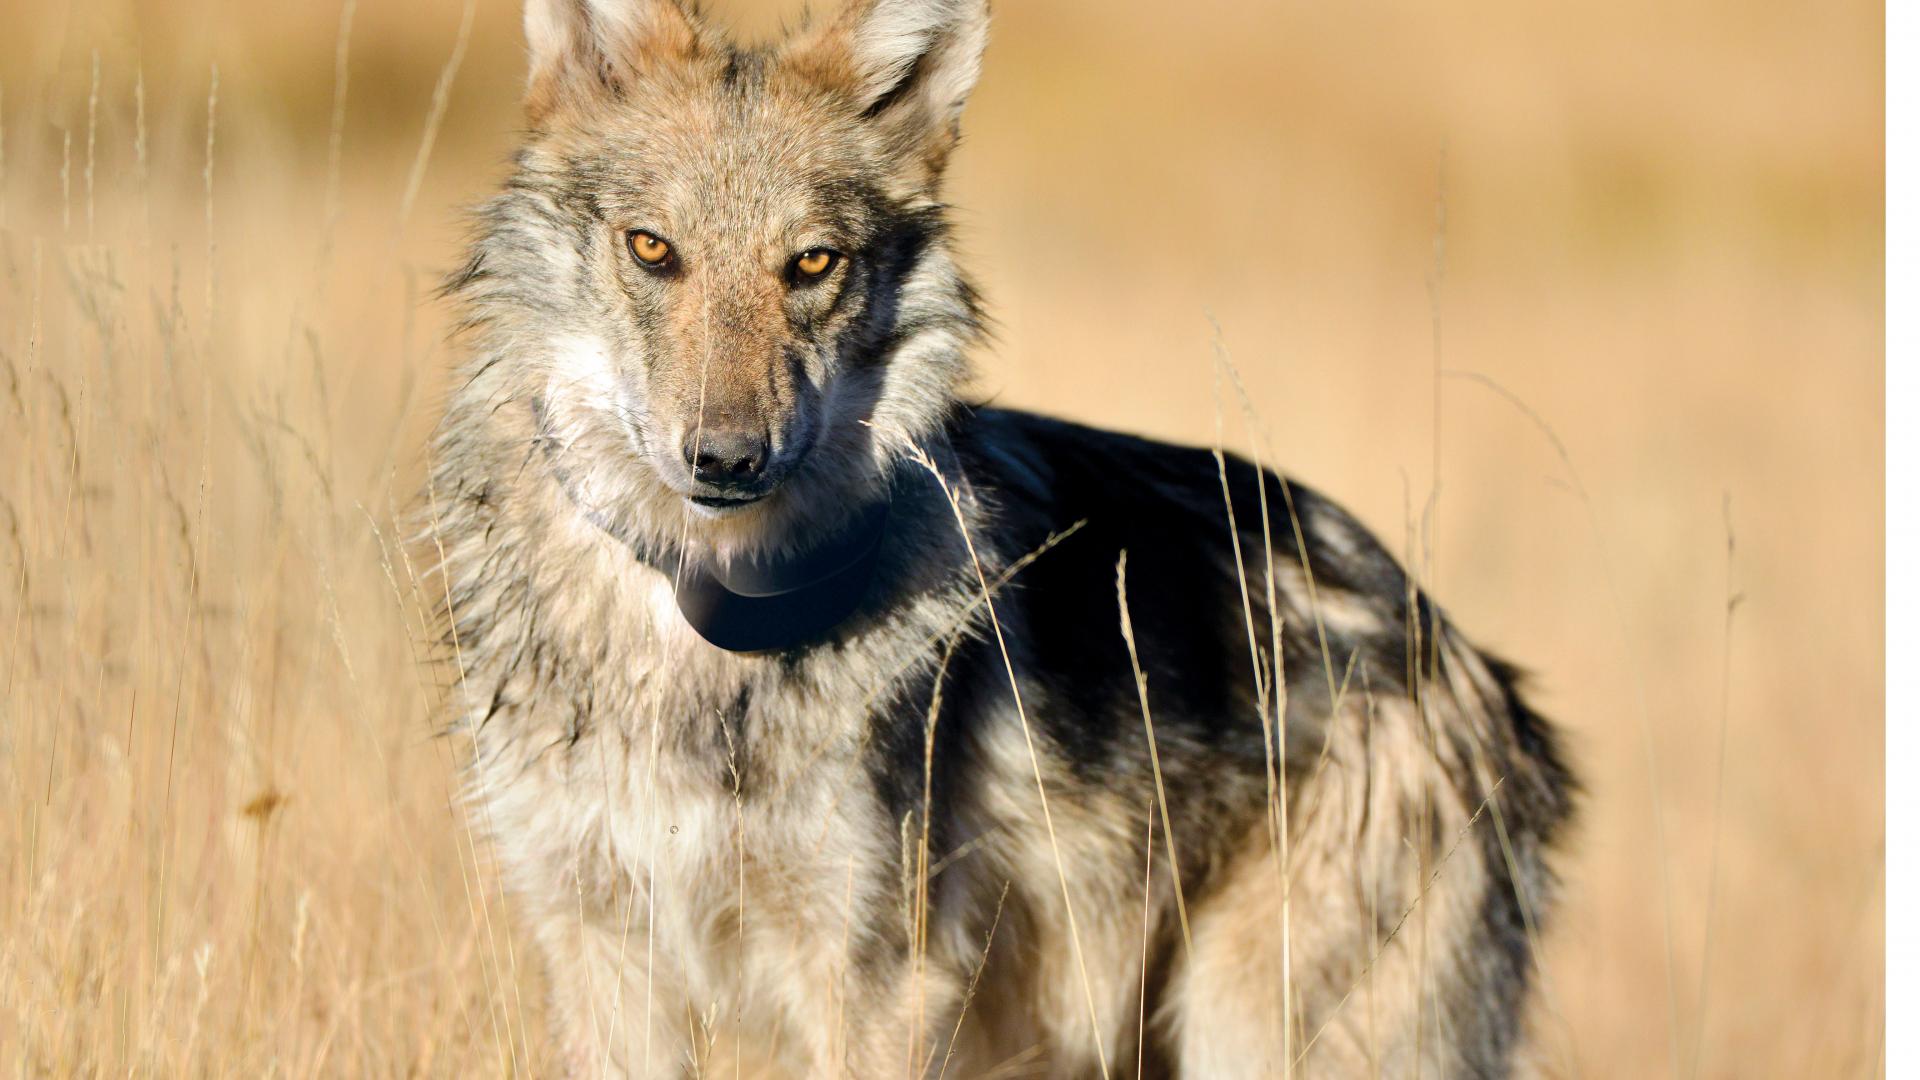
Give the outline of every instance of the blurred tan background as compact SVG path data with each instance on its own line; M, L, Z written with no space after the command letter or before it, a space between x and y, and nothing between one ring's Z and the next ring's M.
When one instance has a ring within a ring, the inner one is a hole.
M1561 1076L1875 1076L1883 1070L1883 57L1881 8L1862 2L1296 3L1005 0L951 182L964 247L999 322L979 392L1117 427L1211 442L1216 424L1215 320L1280 465L1344 502L1418 566L1471 634L1534 671L1537 703L1562 724L1589 791L1548 942L1537 1023L1544 1068ZM420 549L399 544L449 354L432 282L458 258L462 208L488 193L514 142L521 68L517 6L507 0L12 4L0 48L0 1059L19 1074L469 1075L544 1071L537 981L476 837L449 806L462 747L430 732L446 671L424 662ZM1254 445L1228 392L1228 441ZM720 7L759 27L767 16L745 0Z

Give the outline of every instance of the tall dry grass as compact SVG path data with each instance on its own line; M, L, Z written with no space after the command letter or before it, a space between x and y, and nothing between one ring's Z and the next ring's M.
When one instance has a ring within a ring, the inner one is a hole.
M1197 442L1213 438L1213 317L1286 468L1345 502L1419 564L1466 628L1534 671L1539 703L1565 726L1590 788L1562 907L1545 931L1541 1032L1547 1064L1561 1075L1875 1076L1883 1043L1881 20L1873 5L1490 4L1448 11L1392 1L1357 8L1053 1L1004 8L952 185L965 243L1000 322L980 389L1002 399ZM0 1060L19 1074L518 1074L543 1066L537 981L485 855L452 807L460 744L433 736L428 717L447 673L422 661L427 593L396 539L447 358L431 284L457 251L457 206L485 193L513 140L517 15L507 2L266 6L90 0L11 11L0 51L0 857Z

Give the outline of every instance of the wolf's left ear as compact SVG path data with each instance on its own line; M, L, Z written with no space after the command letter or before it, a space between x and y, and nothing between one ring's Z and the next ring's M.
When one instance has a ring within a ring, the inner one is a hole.
M897 152L918 157L932 179L937 179L957 139L959 115L978 78L989 23L987 0L848 0L837 18L825 26L803 34L787 48L790 59L810 76L850 95L860 110L895 142Z

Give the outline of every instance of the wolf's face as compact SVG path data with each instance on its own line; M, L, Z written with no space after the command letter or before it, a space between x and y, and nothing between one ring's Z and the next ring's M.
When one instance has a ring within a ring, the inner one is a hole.
M487 211L487 232L458 286L481 321L507 329L550 450L591 508L615 521L691 523L722 547L779 546L778 530L819 517L876 484L902 448L937 424L965 370L960 348L975 331L971 296L948 257L936 190L985 38L983 0L854 0L837 20L801 31L778 48L744 53L721 42L671 0L536 0L528 6L530 136L508 190Z

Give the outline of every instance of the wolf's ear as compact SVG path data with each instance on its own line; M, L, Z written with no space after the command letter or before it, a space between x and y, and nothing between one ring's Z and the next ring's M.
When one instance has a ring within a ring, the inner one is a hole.
M536 122L569 101L622 95L650 61L693 54L698 44L698 29L677 0L525 0L524 25L530 60L526 105L530 118Z
M791 60L814 78L848 94L870 121L881 125L901 153L917 156L936 180L956 140L959 115L978 77L989 24L987 0L848 0L836 19L802 35L788 47Z

